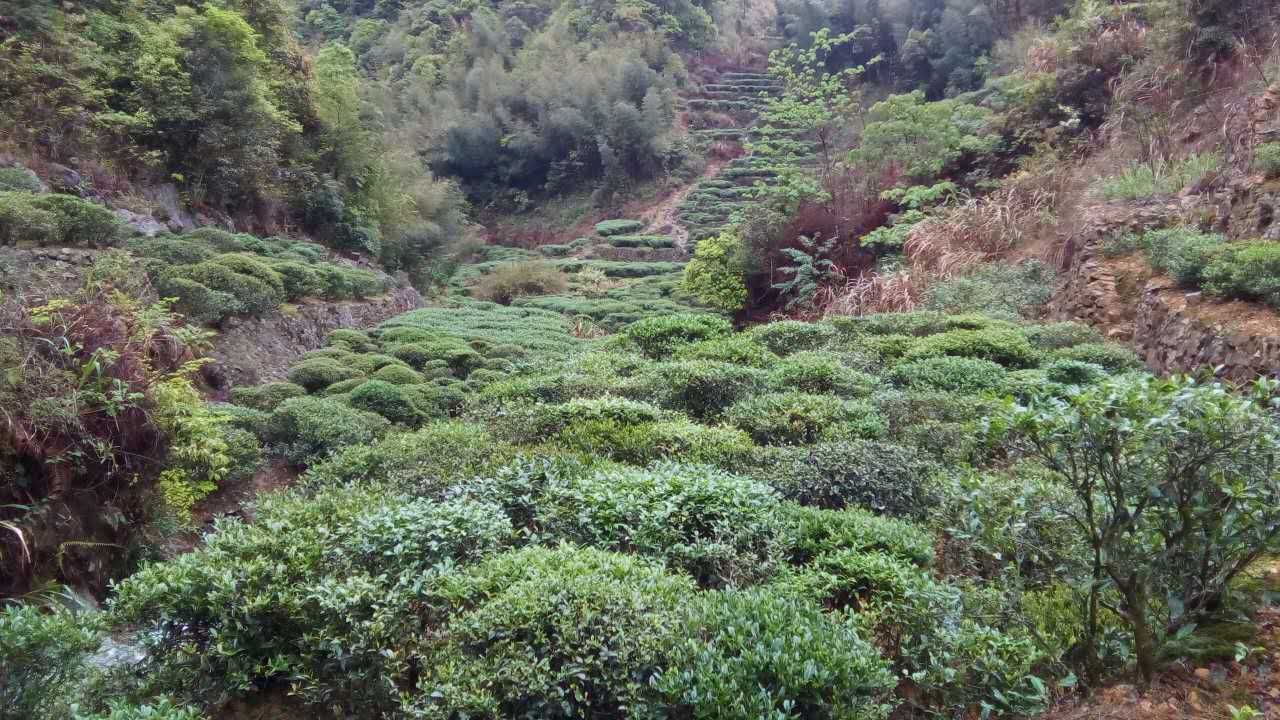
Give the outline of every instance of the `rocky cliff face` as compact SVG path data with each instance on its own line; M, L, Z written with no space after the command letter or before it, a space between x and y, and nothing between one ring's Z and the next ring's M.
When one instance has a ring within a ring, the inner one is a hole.
M1093 208L1088 221L1072 239L1074 250L1070 267L1064 269L1048 310L1052 319L1079 320L1098 327L1109 339L1129 343L1155 373L1191 372L1207 366L1218 368L1221 376L1240 382L1280 372L1280 316L1272 309L1252 302L1214 300L1180 287L1167 278L1156 276L1141 256L1110 258L1100 251L1105 238L1148 228L1192 224L1203 216L1215 229L1250 238L1271 227L1270 210L1276 198L1269 192L1240 192L1239 188L1229 193L1230 200L1206 212L1205 198L1183 198L1165 203L1104 205Z
M364 329L422 305L422 296L415 290L407 287L398 289L386 295L361 301L333 302L311 302L283 308L280 312L263 318L231 319L214 340L214 348L210 355L215 361L203 374L215 391L224 392L233 386L254 384L282 379L290 365L305 352L322 347L329 333L340 328Z

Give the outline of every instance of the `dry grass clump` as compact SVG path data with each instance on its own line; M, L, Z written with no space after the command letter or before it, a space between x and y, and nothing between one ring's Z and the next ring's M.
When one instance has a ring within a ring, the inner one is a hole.
M471 290L474 297L506 305L518 297L554 294L563 293L568 287L568 277L555 265L542 261L533 260L507 263L497 266L493 270L477 279Z

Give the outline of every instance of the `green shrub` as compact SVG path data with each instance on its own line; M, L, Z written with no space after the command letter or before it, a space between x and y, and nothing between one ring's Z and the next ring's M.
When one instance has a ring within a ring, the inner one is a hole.
M419 665L424 673L410 711L419 717L520 717L556 719L624 716L653 697L649 679L659 668L672 641L677 608L695 593L688 579L666 574L658 563L592 549L563 546L553 549L534 547L498 555L466 570L445 576L432 592L434 601L456 610L427 646Z
M622 235L634 233L643 229L645 225L640 221L624 219L605 220L595 225L596 233L604 237L608 237L616 235Z
M730 363L742 366L760 368L767 367L778 359L770 350L746 334L739 333L693 343L679 348L674 355L676 361L695 360L706 360Z
M178 705L166 697L135 703L118 700L108 700L108 711L104 714L85 715L77 714L75 720L203 720L206 716L194 706Z
M388 426L387 420L376 414L355 409L330 398L302 397L286 400L275 409L267 420L263 433L263 439L275 453L295 464L309 464L346 446L371 442L379 437Z
M93 202L69 195L49 193L35 196L31 202L38 209L52 213L56 219L59 244L83 247L108 247L114 245L124 234L124 225L108 208Z
M673 631L678 639L668 664L653 681L654 688L663 695L663 709L681 716L752 718L845 718L849 720L882 720L888 716L895 679L876 649L854 631L853 625L823 613L816 605L764 589L699 593L684 603L683 623Z
M944 356L901 363L893 368L888 377L896 384L909 389L934 390L965 394L977 394L1002 389L1007 372L1000 364L986 360L967 357Z
M1280 141L1272 141L1260 145L1255 148L1253 167L1255 171L1263 173L1269 179L1280 178Z
M249 263L256 262L245 258L228 262L227 258L240 256L223 255L194 265L174 267L171 271L175 276L190 279L218 292L224 293L234 298L244 313L257 316L263 315L275 309L283 299L283 284L278 275L264 266L260 266L274 275L276 282L272 283L254 274L246 274L236 271L235 267L251 270L256 269Z
M482 356L462 341L454 338L441 338L433 340L421 341L414 343L392 346L386 352L416 368L425 369L432 360L441 360L459 375L464 376L472 369L479 366L483 360Z
M645 356L655 359L665 359L671 357L681 346L708 339L729 335L732 331L729 321L719 317L708 315L684 314L650 317L628 325L622 332Z
M291 398L305 395L308 391L300 385L289 382L274 382L256 386L232 388L229 399L235 404L265 411L272 411L282 402Z
M1214 234L1204 234L1186 229L1154 230L1142 235L1140 241L1153 268L1160 272L1167 273L1180 283L1195 286L1201 284L1203 272L1221 248L1225 240L1222 236Z
M0 167L0 192L12 192L39 193L42 188L41 182L34 172L24 167Z
M737 312L747 304L749 294L745 279L749 265L749 254L736 232L723 232L713 237L697 242L693 256L683 270L682 281L684 289L709 307L728 312Z
M1043 325L1032 325L1024 327L1024 333L1032 344L1037 348L1043 350L1055 350L1087 343L1099 343L1103 341L1101 334L1093 327L1082 323L1068 321Z
M86 658L98 649L104 638L102 618L94 613L74 614L70 611L58 609L47 611L33 605L7 604L0 608L0 704L6 717L19 718L41 718L70 717L68 702L76 700L71 690L87 673Z
M777 496L768 486L704 466L660 463L647 469L629 468L609 469L588 473L567 473L550 478L536 505L534 527L551 539L562 539L591 547L660 557L670 567L685 571L703 587L746 584L766 576L783 553L786 529L779 516Z
M758 325L747 332L749 336L762 343L771 351L784 357L793 353L819 350L827 347L837 339L839 333L832 325L825 323L813 323L790 320L781 320Z
M619 389L627 397L649 401L664 407L683 411L695 418L714 417L742 398L751 393L763 383L765 375L762 371L714 361L699 360L695 361L656 363L641 370Z
M353 390L368 381L366 377L361 376L338 381L324 388L320 394L324 397L329 397L346 396Z
M140 237L130 240L126 246L129 251L146 258L160 261L167 265L182 265L195 264L212 258L216 253L205 244L191 240L182 236L161 235L153 238Z
M920 566L930 565L934 557L934 537L922 527L907 521L883 517L859 508L834 510L784 503L783 508L792 526L791 560L793 564L804 565L823 555L847 550L860 552L879 551Z
M378 353L366 353L362 354L353 354L339 359L343 363L349 365L364 374L369 375L387 366L397 366L405 369L409 369L405 362L391 356Z
M407 398L400 385L377 379L372 379L351 390L348 402L352 407L377 414L394 423L413 425L422 418L415 405Z
M256 504L256 522L222 521L198 549L167 562L145 567L120 584L112 604L116 618L138 627L149 649L143 673L195 700L217 701L231 689L264 685L283 676L299 683L293 691L309 704L374 717L391 711L399 699L393 681L410 681L397 657L407 655L422 621L415 610L418 576L489 555L511 539L511 526L497 507L465 500L439 503L386 492L385 488L345 486L313 494L295 492L263 495Z
M630 424L613 419L581 420L567 425L552 440L559 446L590 455L596 455L636 465L646 465L657 460L668 459L691 463L702 463L729 468L740 467L751 455L755 447L747 434L735 429L702 425L684 420L667 420Z
M810 448L791 450L754 474L769 481L785 497L801 504L833 509L862 506L883 514L922 519L936 502L932 476L940 469L937 464L913 448L886 442L853 440L844 442L821 443Z
M465 393L456 386L444 386L432 384L399 386L403 395L422 418L433 418L442 419L458 411L465 401Z
M326 345L336 347L357 353L367 353L376 349L376 344L367 333L352 329L340 328L330 332L326 339Z
M320 276L310 267L300 262L284 260L276 260L269 264L270 269L281 278L285 300L293 301L307 297L320 295L323 288Z
M738 402L728 409L725 416L727 422L749 433L755 441L764 444L811 444L827 433L835 433L843 437L876 437L884 432L884 422L874 407L865 402L793 391L761 394Z
M1077 360L1059 359L1045 364L1043 370L1046 377L1050 382L1078 386L1087 385L1099 382L1108 377L1106 369L1099 365Z
M1053 286L1053 273L1043 262L1029 261L1017 265L994 263L982 266L972 273L952 279L932 284L926 290L922 305L931 310L955 314L966 313L981 313L1002 318L1034 317L1050 299Z
M421 375L410 368L400 364L386 364L370 374L370 378L392 384L399 385L412 385L420 383L424 380Z
M767 384L770 389L780 392L790 390L818 394L831 394L847 397L866 397L881 382L872 375L848 368L840 362L839 356L826 352L802 351L788 356L774 364L768 375Z
M1197 182L1220 167L1222 159L1217 153L1193 154L1181 161L1171 161L1155 166L1148 164L1133 163L1122 174L1103 179L1096 184L1095 192L1106 200L1130 200L1150 198L1159 195L1175 194Z
M348 447L331 458L309 468L306 478L308 485L339 488L356 483L374 481L395 488L421 495L432 495L463 480L490 473L508 463L516 452L512 447L498 441L482 426L452 422L438 422L429 424L414 432L391 435L373 444Z
M288 377L289 382L302 387L309 393L313 393L340 381L363 377L360 371L334 358L322 357L305 359L295 365L289 370Z
M1040 357L1021 331L1013 328L993 327L974 330L952 330L923 338L914 343L903 357L908 361L943 356L956 356L988 360L1014 369L1035 366Z
M1112 343L1085 343L1054 351L1052 355L1053 359L1073 360L1100 366L1109 372L1116 373L1139 369L1143 366L1143 362L1134 351L1124 346Z
M1217 254L1203 271L1204 287L1208 292L1225 297L1253 299L1268 303L1274 307L1280 307L1280 244L1260 241L1229 245Z
M176 309L195 322L206 323L217 323L228 317L245 311L245 307L236 297L229 293L212 289L201 283L180 275L181 267L161 274L153 279L153 285L160 297L174 299Z
M189 231L183 237L205 244L212 248L219 253L243 252L248 249L245 241L254 239L252 236L232 233L215 227L209 226Z

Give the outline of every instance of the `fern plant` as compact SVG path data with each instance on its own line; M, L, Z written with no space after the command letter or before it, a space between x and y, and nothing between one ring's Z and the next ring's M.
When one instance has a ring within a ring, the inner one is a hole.
M838 274L834 262L824 257L830 254L837 239L832 238L824 242L814 238L802 236L798 239L803 249L785 248L780 251L788 256L794 264L780 269L781 273L790 277L771 286L785 296L790 296L784 308L790 310L796 307L810 304L821 284Z

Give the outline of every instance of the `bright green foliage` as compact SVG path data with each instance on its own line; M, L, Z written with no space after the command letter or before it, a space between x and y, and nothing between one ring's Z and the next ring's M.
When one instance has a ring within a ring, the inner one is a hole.
M595 229L597 234L604 237L634 233L643 229L645 225L640 221L624 219L615 219L613 220L607 220L596 224Z
M425 717L506 717L575 718L622 714L624 709L642 706L653 694L648 679L660 668L674 639L676 611L695 591L689 579L668 574L652 561L591 549L563 546L553 549L533 547L496 556L471 568L445 576L432 593L432 602L457 611L426 646L421 661L422 674L412 709Z
M391 383L378 379L372 379L363 383L352 390L348 402L353 407L380 415L393 423L409 425L415 424L421 416L414 404L407 398L400 385Z
M329 398L301 397L284 401L271 413L264 427L263 440L277 454L293 463L301 465L312 463L346 446L367 443L376 439L387 429L388 421L376 414L355 409Z
M1075 498L1060 511L1078 527L1094 559L1089 606L1096 608L1101 590L1112 587L1122 600L1120 611L1132 632L1139 669L1145 682L1151 679L1163 633L1200 620L1220 602L1231 581L1259 555L1276 550L1280 491L1273 468L1280 455L1280 430L1266 408L1276 391L1271 382L1259 381L1251 394L1239 395L1216 383L1203 385L1186 378L1129 377L1110 381L1062 400L1036 402L1027 407L1010 407L999 419L997 430L1011 432L1015 447L1045 465ZM1086 633L1095 636L1099 631L1096 618L1088 618Z
M289 382L301 387L308 392L315 392L323 389L336 382L362 377L362 373L358 370L332 358L316 358L301 361L289 370Z
M789 504L784 507L793 526L792 560L793 564L806 564L823 555L841 551L879 551L920 566L929 565L934 556L934 538L924 527L906 521L880 516L868 510L853 507L842 510L835 510Z
M1028 261L1017 265L994 263L982 266L975 272L945 281L933 283L926 289L923 304L929 310L953 314L978 313L1009 320L1036 317L1050 298L1053 286L1052 270L1042 262Z
M1220 155L1213 153L1193 154L1182 160L1151 164L1133 164L1119 175L1103 179L1096 184L1095 192L1105 200L1132 200L1149 198L1154 196L1174 194L1194 184L1210 173L1214 172L1221 166L1222 160Z
M178 705L165 696L159 699L138 703L131 703L123 701L108 701L109 710L104 714L86 715L77 715L77 720L203 720L204 714L195 707Z
M655 359L667 359L682 346L699 341L726 335L731 332L730 322L716 316L687 314L683 315L651 317L634 323L624 329L624 335L648 357Z
M1262 173L1269 179L1280 177L1280 141L1264 143L1256 147L1254 153L1253 168Z
M1128 235L1115 239L1106 249L1111 255L1142 248L1153 268L1160 272L1167 273L1179 282L1194 287L1201 284L1206 266L1216 258L1226 239L1216 234L1203 234L1187 228L1150 231L1139 235Z
M1205 289L1209 292L1226 297L1245 298L1265 302L1275 307L1280 307L1280 244L1265 242L1230 244L1212 256L1212 260L1202 272Z
M763 345L747 334L737 333L732 335L705 340L678 348L674 356L675 361L696 360L706 360L729 363L746 367L764 368L771 365L779 359Z
M598 548L661 557L669 567L690 575L702 586L741 585L766 576L781 557L786 533L778 508L778 498L768 486L706 467L660 463L645 470L631 468L590 473L569 473L548 478L542 496L536 500L535 527L548 536Z
M931 480L938 466L913 448L886 442L853 440L819 444L801 451L789 451L760 473L787 498L801 504L833 509L861 506L886 515L923 518L933 504Z
M821 436L858 437L875 437L883 433L885 428L883 420L871 405L858 401L844 400L830 396L789 391L757 395L738 402L727 410L725 417L727 421L749 433L756 442L763 444L810 444Z
M1012 368L1023 368L1035 365L1040 357L1022 332L1012 328L993 327L979 330L953 330L929 336L912 344L904 356L907 361L945 356L953 356L988 360Z
M637 373L622 390L625 395L638 399L646 399L664 407L681 410L696 418L714 417L742 398L750 394L763 383L764 375L759 371L730 364L711 361L687 361L655 364Z
M683 271L683 283L685 288L707 306L735 313L746 305L749 296L744 280L748 267L748 254L737 234L731 231L725 231L713 237L700 241L695 248L693 257Z
M510 524L496 507L462 500L438 504L368 488L347 487L312 495L289 493L260 498L254 523L222 521L203 547L172 562L146 567L119 586L112 609L117 617L147 629L142 637L152 645L146 667L152 681L173 687L194 700L214 700L218 687L246 687L284 673L303 681L300 689L306 700L373 714L393 708L397 698L388 681L407 669L387 649L406 651L419 621L407 608L415 580L432 569L485 556L497 550L511 535ZM217 641L210 642L209 631L217 631Z
M923 92L917 91L908 94L894 95L872 106L869 112L860 147L852 153L851 161L880 166L889 163L901 165L907 177L917 184L931 184L944 175L948 169L965 158L989 154L999 146L999 136L992 132L993 115L990 110L956 100L927 101Z
M796 353L774 363L770 369L767 381L768 387L776 391L794 390L807 393L826 394L848 397L864 397L871 394L879 383L878 379L871 375L848 367L842 363L840 357L826 352L805 351Z
M86 657L98 649L103 639L100 617L92 613L78 615L66 610L45 611L34 605L16 604L0 608L0 701L7 715L14 718L69 717L67 703L73 700L74 683L87 674Z
M835 340L838 333L833 326L823 323L811 323L792 320L781 320L754 326L747 332L753 337L764 344L774 353L783 356L798 352L820 350Z
M873 646L858 635L853 626L821 612L818 606L761 589L701 593L686 605L670 664L654 679L654 686L665 698L664 706L693 717L794 718L881 720L889 716L889 692L895 684L890 669Z
M974 394L1000 390L1004 385L1007 373L1001 365L984 359L966 357L943 356L905 362L895 366L889 376L897 385L911 389L935 390L953 393Z
M599 456L636 465L645 465L660 460L671 460L733 468L742 467L751 457L755 447L746 433L731 428L703 425L681 419L653 421L630 425L611 419L581 421L566 426L553 440L557 445L585 454Z
M371 373L370 377L375 380L396 385L413 385L422 382L423 377L412 369L403 365L395 364L387 364Z
M74 196L57 194L38 194L20 191L0 191L0 245L33 244L44 246L57 245L84 247L106 247L116 244L124 233L123 225L110 210L103 206Z
M1110 343L1088 342L1073 345L1053 352L1052 357L1058 359L1075 360L1100 366L1113 374L1136 369L1143 367L1142 361L1134 351L1124 346Z

